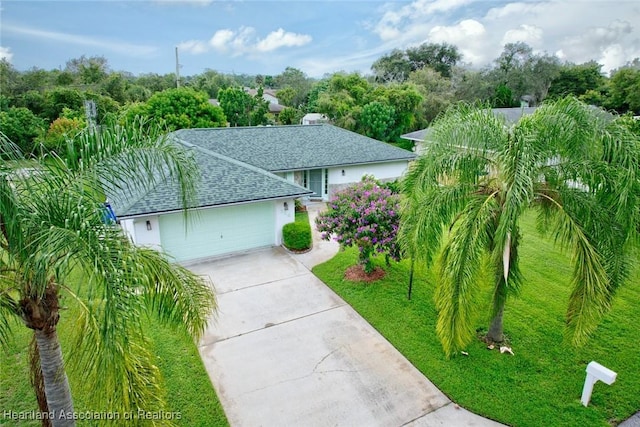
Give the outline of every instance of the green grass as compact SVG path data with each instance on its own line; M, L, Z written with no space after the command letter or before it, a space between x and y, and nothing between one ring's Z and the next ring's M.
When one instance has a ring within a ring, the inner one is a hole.
M525 280L520 296L508 300L504 318L505 331L515 356L488 350L480 340L476 340L467 347L468 356L458 355L447 361L435 333L436 311L433 304L434 276L433 270L418 269L415 276L412 300L406 299L410 262L393 263L384 279L370 284L348 282L343 279L344 270L358 260L355 249L341 252L333 259L314 268L313 272L348 302L439 388L455 402L476 413L509 425L521 426L606 426L619 423L640 409L640 303L640 268L636 266L629 282L619 290L611 310L603 320L595 333L584 347L576 349L563 342L564 319L569 293L568 285L571 269L567 256L535 232L532 217L527 217L523 225L523 238L521 250L521 267ZM617 372L617 381L610 386L598 382L595 386L590 405L585 408L580 402L586 366L592 359ZM488 318L480 317L477 321L478 331L487 330ZM484 304L489 303L488 289Z
M198 352L195 343L185 332L161 325L157 321L150 319L145 326L151 341L151 347L157 358L156 364L162 373L167 403L166 412L179 413L180 419L174 419L175 425L184 426L220 427L229 425ZM0 426L4 423L2 411L26 412L37 411L37 404L29 380L29 370L27 357L31 331L22 325L15 323L14 334L10 344L0 351ZM79 411L93 410L88 397L79 392L81 378L68 371L70 384L74 401L74 410ZM69 354L70 341L64 333L65 329L72 326L73 308L61 312L61 318L58 328L63 354ZM19 426L40 426L37 421L19 421ZM81 425L92 425L86 421Z

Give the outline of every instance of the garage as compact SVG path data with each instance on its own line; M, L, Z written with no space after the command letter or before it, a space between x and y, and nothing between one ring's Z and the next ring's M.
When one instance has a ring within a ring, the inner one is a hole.
M191 211L187 220L189 224L185 233L184 214L180 212L160 215L160 242L163 250L178 261L194 260L261 247L276 245L275 214L276 209L273 201L259 203L253 203Z

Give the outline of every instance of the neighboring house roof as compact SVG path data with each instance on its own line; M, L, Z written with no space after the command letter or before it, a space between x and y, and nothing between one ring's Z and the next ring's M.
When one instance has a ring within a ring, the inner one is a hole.
M515 124L521 117L532 114L538 107L515 107L513 108L495 108L491 110L494 115L503 117L508 124ZM429 129L427 128L401 135L401 138L414 141L420 142L424 141Z
M202 176L197 186L197 199L194 207L200 208L226 205L239 203L282 198L295 198L311 194L312 192L275 175L263 170L202 148L183 143L184 145L193 149ZM178 211L182 208L177 183L169 183L165 182L158 185L152 190L134 200L124 201L116 196L110 198L112 206L118 218L123 218Z
M178 130L172 134L175 138L271 172L279 172L340 166L410 160L416 158L414 153L362 135L328 124L304 125L194 129Z
M279 104L273 103L269 103L269 112L275 114L279 114L282 110L286 107Z
M273 97L273 98L277 98L277 92L271 89L263 89L263 95L267 95ZM245 92L246 92L251 95L254 96L258 94L258 90L254 88L245 88Z

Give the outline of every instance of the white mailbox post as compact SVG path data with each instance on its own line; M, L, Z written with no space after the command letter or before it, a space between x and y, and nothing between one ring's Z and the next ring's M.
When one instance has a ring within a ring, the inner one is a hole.
M617 373L609 369L594 361L592 361L587 365L586 372L587 372L582 394L581 401L584 406L587 406L590 400L594 385L597 381L601 381L609 385L616 381Z

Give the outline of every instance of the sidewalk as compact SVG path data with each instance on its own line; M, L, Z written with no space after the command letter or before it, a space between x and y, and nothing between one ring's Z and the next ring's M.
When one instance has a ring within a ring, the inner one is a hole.
M499 426L499 424L471 413L454 404L346 303L310 272L311 267L332 257L339 248L335 242L321 241L314 229L314 249L306 254L289 254L281 248L274 248L198 264L191 267L196 273L209 275L217 289L219 310L217 321L210 324L199 345L201 357L232 426L464 426ZM309 205L309 215L312 222L322 205Z

